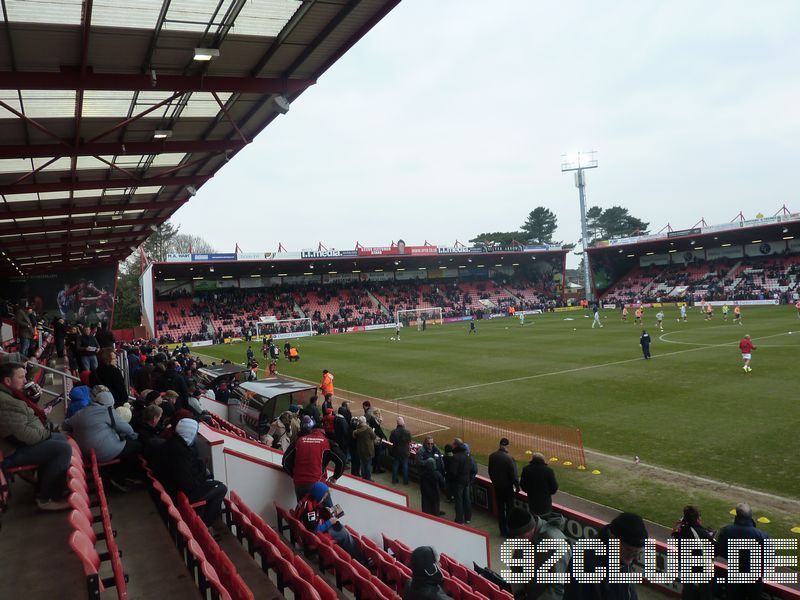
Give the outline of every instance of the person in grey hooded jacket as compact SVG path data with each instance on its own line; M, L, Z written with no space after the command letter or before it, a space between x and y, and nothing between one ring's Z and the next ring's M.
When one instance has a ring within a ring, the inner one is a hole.
M91 450L95 451L98 462L105 462L120 458L120 463L111 466L109 473L112 485L124 492L125 479L130 483L135 483L135 476L138 472L138 457L142 448L138 440L138 434L114 411L114 395L104 386L95 386L92 390L92 402L64 422L64 429L72 434L84 454L88 456Z

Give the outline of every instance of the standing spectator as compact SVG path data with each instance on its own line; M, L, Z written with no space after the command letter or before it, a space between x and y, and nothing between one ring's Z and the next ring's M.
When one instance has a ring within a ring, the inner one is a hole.
M443 513L440 506L440 490L444 488L445 482L443 475L436 468L436 464L434 458L429 458L422 462L422 466L420 473L421 511L424 513L440 517Z
M353 476L361 476L361 462L358 450L358 441L354 435L356 430L360 424L360 417L353 417L350 422L350 429L349 446L348 446L351 464L351 472Z
M445 480L445 496L448 502L453 502L454 498L453 494L452 469L453 449L452 444L445 444L444 449L444 454L441 459Z
M429 458L433 458L435 461L437 470L444 475L446 471L442 452L434 442L433 437L427 436L423 442L423 446L417 451L416 458L421 463Z
M523 468L520 480L520 486L527 496L530 512L535 515L545 515L552 512L552 495L557 492L558 486L554 471L546 464L544 455L538 452L534 452L528 465Z
M301 434L296 441L288 447L283 457L282 466L287 473L292 476L297 500L306 495L314 483L325 480L327 465L332 462L334 466L334 473L330 480L335 482L341 475L344 468L343 458L338 454L338 448L326 438L322 429L314 428L314 421L307 415L301 420Z
M713 532L702 526L700 516L700 511L696 506L688 505L683 508L683 517L676 525L672 532L672 536L679 539L685 539L708 540L713 545ZM713 597L713 588L712 583L698 584L682 582L682 591L681 596L683 600L711 600Z
M138 457L142 449L137 433L114 410L114 397L106 386L95 386L92 390L93 402L64 421L64 429L72 434L84 454L88 455L91 450L95 451L98 462L106 462L119 458L120 462L109 467L111 484L121 491L127 491L126 485L138 483L134 475L138 473Z
M322 409L324 410L324 415L322 418L323 429L327 437L332 440L336 441L335 434L335 418L334 412L332 407Z
M648 534L642 518L638 515L633 513L621 513L607 525L600 529L597 536L602 542L604 547L608 547L608 541L612 538L618 539L620 543L620 564L618 569L620 573L628 573L632 571L632 564L644 547ZM635 584L631 583L609 583L607 576L598 583L582 583L572 580L565 589L565 595L572 600L638 600ZM608 557L586 552L584 556L584 565L583 572L588 573L596 571L598 567L608 567Z
M515 507L508 513L508 538L529 540L535 548L543 539L567 539L563 531L567 520L563 516L556 514L550 514L546 520L538 516L533 516L525 509ZM512 584L512 590L515 598L526 600L560 600L564 595L564 583L544 583L533 579L529 582L524 584ZM571 552L570 550L549 567L548 572L553 573L569 573L571 561ZM534 567L538 573L548 554L537 552L534 561ZM515 550L514 554L519 554L520 550ZM521 558L520 555L513 558Z
M303 410L303 415L306 415L310 417L316 425L322 426L322 419L321 414L319 408L317 404L317 396L312 396L306 406Z
M362 416L358 418L358 424L352 435L355 439L359 461L361 468L361 477L367 480L372 480L372 461L375 455L375 450L377 441L377 437L373 429L368 425L366 417Z
M76 348L78 354L81 370L90 371L95 371L98 367L97 351L100 347L95 337L92 333L91 326L87 324L83 326L82 334L77 337Z
M20 304L15 313L15 321L20 345L19 350L25 360L29 357L32 342L34 335L34 325L32 321L32 307L29 306L25 307Z
M1 466L5 468L29 464L37 465L38 481L36 491L36 500L39 510L66 510L70 508L68 503L62 499L66 491L66 476L71 460L72 448L62 434L53 432L45 425L47 419L32 409L35 404L26 397L23 390L26 382L26 369L22 364L12 363L2 363L0 367L0 449L6 454Z
M643 328L640 338L640 343L642 350L644 359L651 359L650 347L651 339L648 333Z
M125 385L123 373L117 366L117 355L113 348L106 347L101 349L97 354L99 365L95 371L90 375L90 382L92 386L104 385L109 389L114 397L114 406L120 406L128 401L128 390Z
M299 433L300 427L300 423L294 414L287 410L282 413L279 417L272 422L262 441L266 444L273 448L279 449L284 452L288 449L293 438L296 438Z
M750 505L746 503L739 503L735 509L735 515L733 524L726 525L720 529L717 542L718 553L726 558L728 562L732 562L733 552L741 552L741 550L729 547L729 540L754 539L762 548L762 555L764 542L769 536L757 528ZM726 599L731 600L759 600L762 596L763 578L754 583L737 583L729 582L726 586ZM750 572L750 552L744 552L739 558L739 572Z
M224 526L219 519L222 509L222 501L227 491L225 484L211 478L209 473L196 448L195 442L200 423L190 418L182 418L175 427L175 433L160 447L155 463L155 471L162 484L173 497L180 491L187 495L190 503L205 501L205 504L195 509L205 524L218 535Z
M402 596L402 600L450 600L450 597L442 589L443 576L438 563L438 556L435 550L429 546L415 548L411 555L411 563L412 577L408 583Z
M382 427L382 418L380 412L376 409L372 407L369 401L361 403L365 413L366 422L372 429L379 441L376 441L372 461L372 472L377 474L385 472L382 461L385 450L382 441L386 439L386 435Z
M470 483L473 476L472 460L467 451L467 447L461 439L457 438L453 441L452 480L455 508L455 522L462 524L471 522L471 515Z
M141 413L139 422L135 430L142 445L145 458L152 456L153 451L166 442L166 438L160 437L163 430L161 419L163 412L159 405L153 403L145 406Z
M389 440L391 444L391 453L393 461L392 466L392 483L398 483L398 477L400 469L402 469L403 481L404 485L408 485L408 463L410 451L411 434L405 426L404 417L397 417L397 427L391 432Z
M53 333L56 346L56 353L59 358L64 358L65 342L67 334L67 329L64 318L59 316L53 323Z
M516 462L509 452L508 448L510 441L506 438L501 438L499 445L499 449L490 455L488 466L489 476L492 481L497 508L498 520L501 536L508 537L509 533L507 521L508 515L514 504L514 498L520 489Z
M340 407L339 411L335 414L334 423L334 439L344 454L345 463L348 463L350 459L350 441L352 438L352 431L350 425L350 420L346 418Z
M100 348L114 348L116 341L114 336L107 323L104 321L99 323L98 332L97 330L96 337Z
M326 401L331 401L334 395L334 386L333 382L334 378L333 374L326 369L322 373L322 380L320 386L320 390L323 396Z

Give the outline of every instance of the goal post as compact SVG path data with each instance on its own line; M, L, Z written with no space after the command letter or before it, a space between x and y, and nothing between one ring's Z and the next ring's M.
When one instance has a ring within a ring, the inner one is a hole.
M397 310L395 316L395 322L403 327L417 326L418 329L422 329L423 318L427 325L443 323L442 310L441 306L421 309L409 309Z
M310 318L278 319L271 316L260 316L256 325L256 341L260 341L270 336L276 340L311 336L314 335L313 325Z

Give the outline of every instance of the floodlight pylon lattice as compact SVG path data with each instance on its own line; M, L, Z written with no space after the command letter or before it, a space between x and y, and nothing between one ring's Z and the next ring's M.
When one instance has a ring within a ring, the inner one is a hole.
M585 181L584 170L598 167L598 162L596 158L596 151L579 152L562 155L561 166L561 172L575 171L575 185L579 191L583 257L584 273L584 290L586 299L590 301L594 299L593 289L591 283L589 256L587 251L588 243L588 229L586 217L585 198Z

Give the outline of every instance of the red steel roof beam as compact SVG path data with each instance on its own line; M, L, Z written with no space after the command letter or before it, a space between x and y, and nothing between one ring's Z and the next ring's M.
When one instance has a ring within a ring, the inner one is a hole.
M74 182L68 181L46 182L30 184L14 184L0 185L0 195L30 193L85 190L94 189L125 188L153 185L164 186L172 186L201 185L210 179L212 175L192 176L156 177L141 179L133 179L125 178L102 180L79 180ZM105 210L100 206L97 210Z
M312 79L301 79L181 75L157 74L153 77L149 74L124 74L94 73L89 69L83 76L79 71L45 72L34 72L6 71L0 72L0 89L51 90L100 90L190 92L244 93L265 94L297 93L317 83Z
M134 155L144 155L166 153L199 153L203 152L220 153L227 151L238 151L247 144L240 140L194 140L190 141L165 140L146 142L101 142L85 143L75 147L65 146L60 144L8 145L0 145L0 159L15 158L47 158L55 156Z

